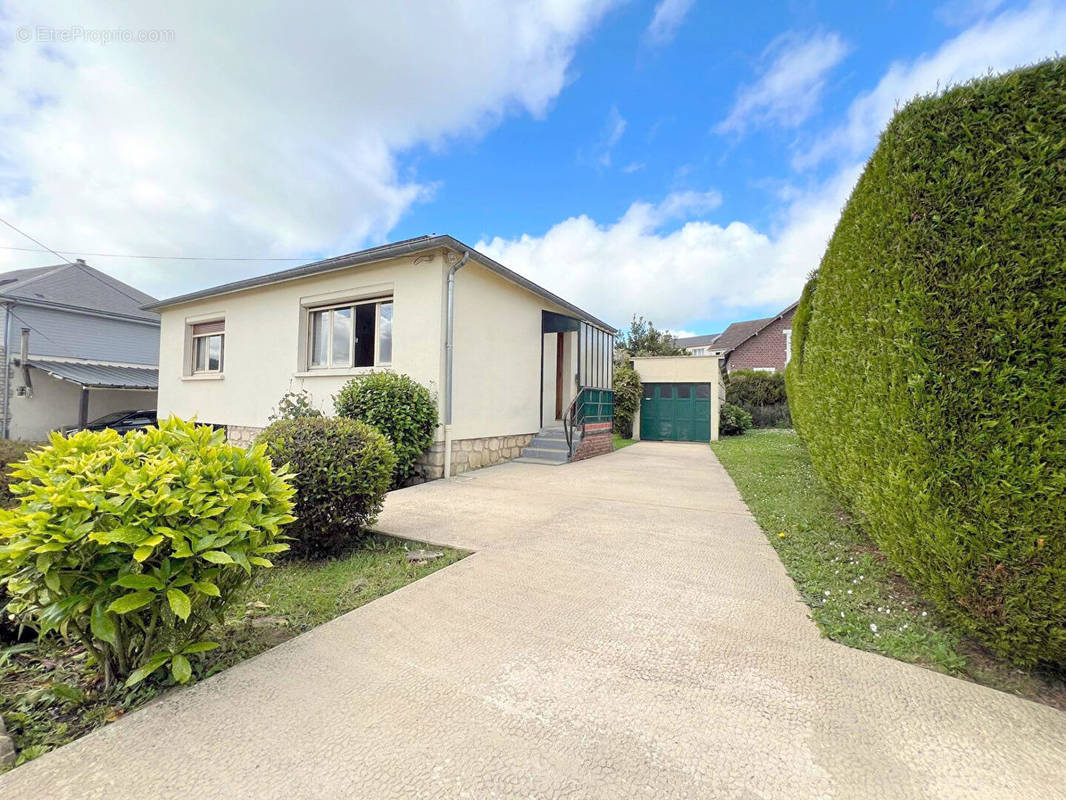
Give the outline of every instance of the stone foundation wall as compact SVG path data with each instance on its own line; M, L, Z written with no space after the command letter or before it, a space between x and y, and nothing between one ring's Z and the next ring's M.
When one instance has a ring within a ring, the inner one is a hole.
M265 429L261 427L225 425L227 440L230 444L246 448L250 446L258 436Z
M451 474L456 475L474 469L499 464L519 456L523 448L529 445L535 434L531 433L519 435L457 440L453 440L451 458ZM436 442L415 464L415 477L408 483L419 483L444 477L444 442Z
M613 452L612 428L611 423L601 423L587 426L583 437L571 461L577 461Z

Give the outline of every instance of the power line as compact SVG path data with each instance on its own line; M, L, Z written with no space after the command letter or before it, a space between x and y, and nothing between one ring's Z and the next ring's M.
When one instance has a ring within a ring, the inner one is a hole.
M24 252L49 252L66 261L65 256L76 255L95 257L123 258L149 260L207 261L232 261L237 262L250 261L268 261L283 262L306 261L306 257L285 258L273 257L212 257L124 254L72 251L57 251L42 245L42 248L26 248L10 246L0 246L0 249ZM35 242L39 242L0 218L0 221Z
M62 255L28 234L2 218L0 218L0 222L41 247L46 251L51 253L65 262L67 261Z

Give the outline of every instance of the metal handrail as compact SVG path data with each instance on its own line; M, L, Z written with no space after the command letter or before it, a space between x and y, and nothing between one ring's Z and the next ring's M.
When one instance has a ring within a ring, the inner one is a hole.
M573 432L577 422L577 414L578 402L586 387L581 387L568 407L562 418L567 447L568 458L573 456Z

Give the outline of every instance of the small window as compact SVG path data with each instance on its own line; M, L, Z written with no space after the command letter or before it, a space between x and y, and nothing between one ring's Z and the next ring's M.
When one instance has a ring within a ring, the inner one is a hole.
M642 390L642 399L653 399L654 395L655 385L651 384L645 383Z
M192 370L193 374L202 374L221 373L223 369L224 354L225 320L211 321L192 325Z
M695 398L701 400L706 400L710 398L710 384L697 384L695 387Z
M676 384L677 396L678 399L689 399L691 395L691 388L689 384Z
M336 368L367 367L390 364L392 359L392 323L393 301L389 299L346 304L341 306L312 310L309 314L308 339L309 354L308 363L310 368Z

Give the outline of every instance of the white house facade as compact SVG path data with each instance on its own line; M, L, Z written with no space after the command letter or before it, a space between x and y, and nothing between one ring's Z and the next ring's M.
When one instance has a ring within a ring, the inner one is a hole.
M425 236L165 300L149 307L161 314L159 411L226 427L230 440L247 444L262 430L285 392L306 390L319 410L333 414L333 397L350 378L382 370L407 374L437 394L441 422L434 445L421 466L423 478L436 478L517 457L541 430L578 422L579 408L594 390L610 392L614 328L449 236Z

